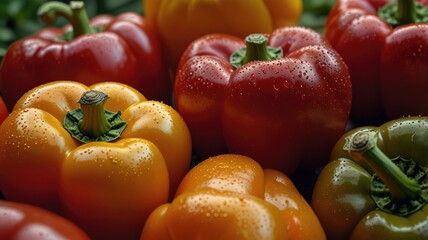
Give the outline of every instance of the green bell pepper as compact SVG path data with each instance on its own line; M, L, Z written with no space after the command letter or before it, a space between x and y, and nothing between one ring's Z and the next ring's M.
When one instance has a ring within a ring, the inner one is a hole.
M312 197L312 206L320 221L329 239L428 239L428 117L405 117L387 122L378 127L370 126L356 128L346 133L336 144L332 151L331 160L321 172L316 182Z

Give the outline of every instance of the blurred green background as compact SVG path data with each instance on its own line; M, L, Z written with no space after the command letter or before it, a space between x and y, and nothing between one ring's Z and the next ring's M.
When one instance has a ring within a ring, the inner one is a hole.
M45 0L2 0L0 3L0 62L9 45L18 39L33 33L46 26L37 16L37 9ZM104 13L115 15L129 11L136 12L144 14L141 0L87 0L85 4L90 17ZM335 0L303 0L304 7L304 11L299 24L305 26L312 28L320 32L322 32L325 19L329 11ZM58 21L55 25L62 26L66 22Z

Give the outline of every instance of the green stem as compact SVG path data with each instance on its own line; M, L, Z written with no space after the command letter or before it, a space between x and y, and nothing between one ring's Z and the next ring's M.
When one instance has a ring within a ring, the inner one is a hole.
M89 24L89 19L83 1L71 1L69 5L61 2L56 1L46 2L47 3L42 4L38 11L39 16L45 23L51 24L55 22L58 17L62 17L66 18L68 22L72 25L73 29L73 38L84 34L93 32Z
M428 7L420 3L413 0L398 0L393 2L392 2L379 9L378 15L386 22L393 27L396 27L402 25L414 23L428 22Z
M271 57L268 51L267 44L267 39L264 35L260 34L253 34L246 37L246 53L244 57L244 64L255 60L271 60Z
M238 50L230 56L230 63L236 68L237 68L249 62L258 60L262 61L271 60L283 57L283 53L281 48L272 48L267 46L267 41L268 41L267 37L262 34L252 34L246 37L246 47Z
M104 104L108 96L102 92L94 90L92 90L84 93L79 100L81 110L83 115L83 119L79 123L79 128L83 133L92 137L98 137L104 134L110 130L111 126L107 119L104 107Z
M86 143L96 141L110 142L118 139L125 128L126 128L127 124L121 117L121 112L111 112L103 108L108 97L105 93L94 90L90 91L84 92L78 102L80 103L80 108L75 109L67 113L64 119L63 126L70 134L74 138L82 143Z
M394 201L400 202L418 199L421 194L421 186L415 181L406 176L400 168L392 162L390 158L383 153L377 146L375 140L376 132L358 132L352 139L350 153L354 159L363 161L375 172L388 188Z
M405 24L412 23L416 22L416 9L414 0L397 0L397 7L398 7L397 11L396 16L398 20L401 24Z

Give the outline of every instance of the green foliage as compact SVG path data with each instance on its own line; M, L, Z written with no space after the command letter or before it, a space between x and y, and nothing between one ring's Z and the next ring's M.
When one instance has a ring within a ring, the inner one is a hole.
M0 2L0 57L5 53L7 47L13 42L18 39L34 32L40 28L41 22L36 20L36 12L39 5L45 1L41 0L4 0Z
M299 25L306 26L316 30L321 33L323 32L324 25L328 14L330 10L336 1L337 0L303 0L303 7L304 7L302 16L300 20Z

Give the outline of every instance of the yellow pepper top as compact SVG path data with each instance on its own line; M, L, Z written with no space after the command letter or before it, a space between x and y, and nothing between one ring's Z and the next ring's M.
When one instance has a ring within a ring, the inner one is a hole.
M283 26L293 25L297 23L300 18L302 11L302 0L142 0L147 21L154 23L157 27L163 42L171 70L175 71L179 58L191 41L203 35L213 33L224 33L229 34L243 38L252 33L269 33L274 29Z

